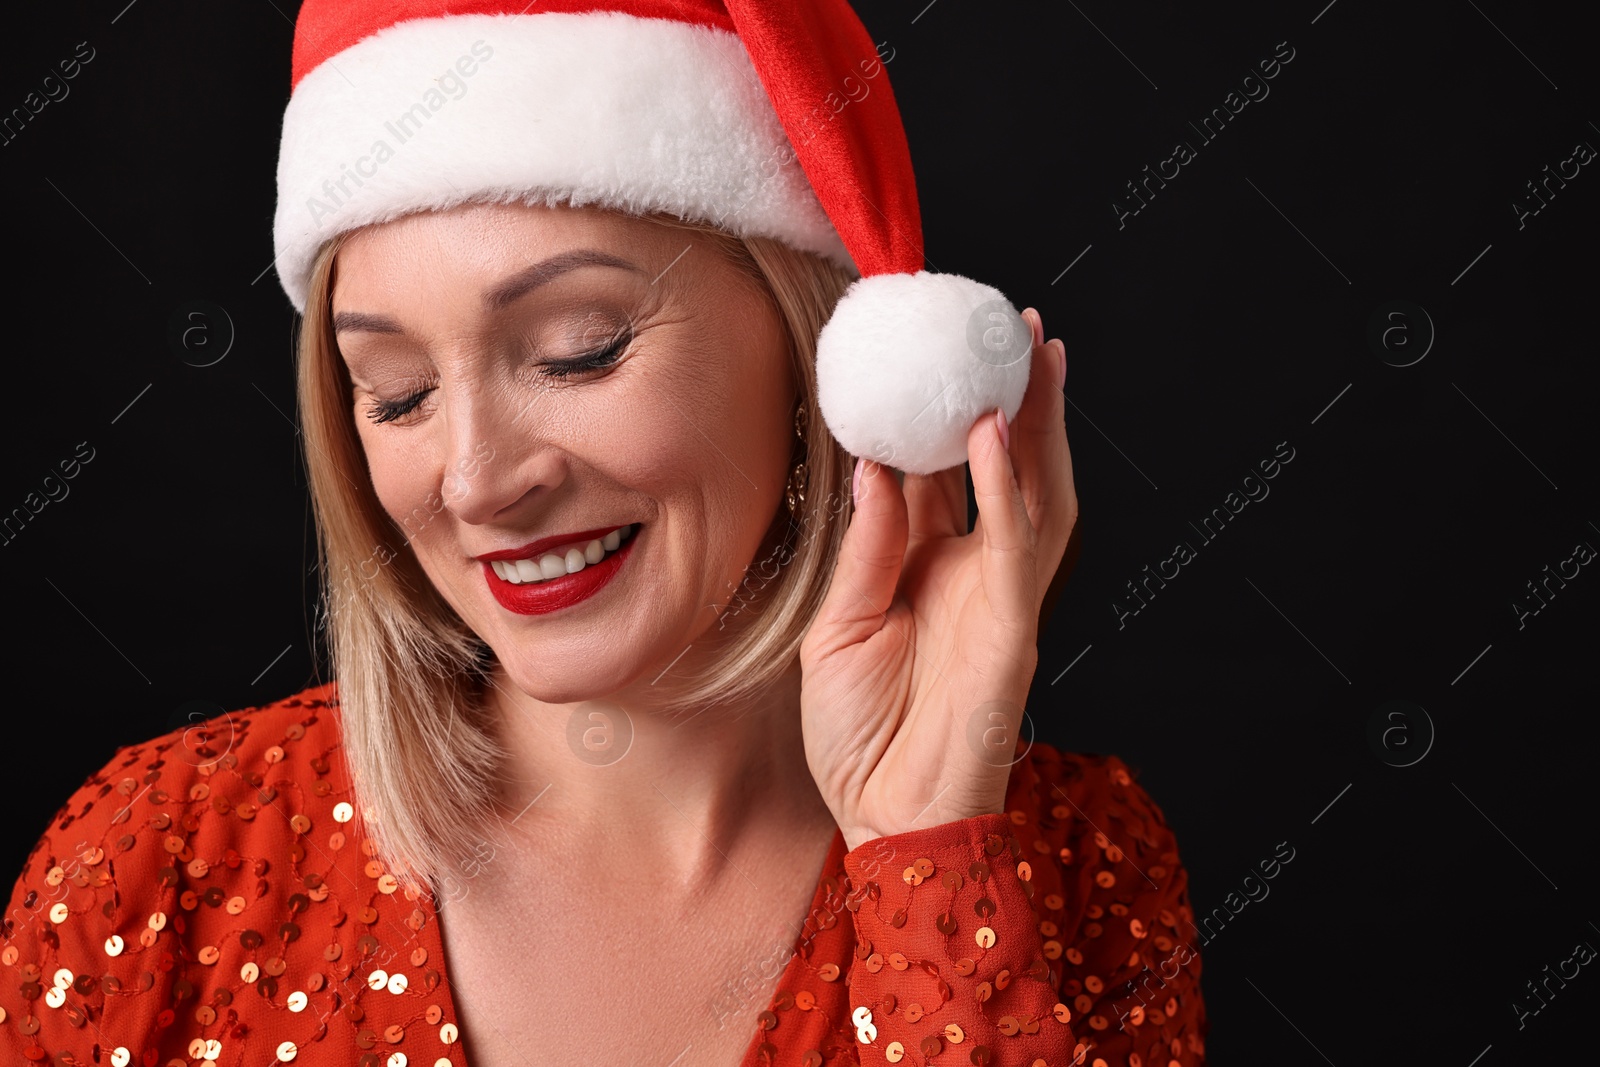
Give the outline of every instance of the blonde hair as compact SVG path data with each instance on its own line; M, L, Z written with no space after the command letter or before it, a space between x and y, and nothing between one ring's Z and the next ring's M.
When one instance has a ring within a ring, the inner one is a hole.
M495 657L435 589L409 547L409 522L396 523L383 509L369 480L354 422L350 380L333 332L330 295L343 234L324 245L315 262L300 332L297 373L311 497L318 531L323 600L317 626L338 683L345 753L364 826L387 870L409 889L427 892L427 881L447 874L466 831L484 826L493 814L503 754L482 698ZM742 616L710 669L680 681L681 693L659 713L670 715L751 700L790 668L827 589L843 535L853 461L827 430L816 405L815 350L817 336L853 275L818 257L764 237L739 238L704 223L647 215L660 225L696 231L759 287L785 323L797 386L809 409L802 459L808 468L804 505L793 519L781 502L761 549L717 625Z

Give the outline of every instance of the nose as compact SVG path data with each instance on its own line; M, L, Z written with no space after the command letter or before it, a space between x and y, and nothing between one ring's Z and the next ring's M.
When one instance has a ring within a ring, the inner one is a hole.
M546 393L519 394L513 389L458 389L446 399L445 420L447 441L439 491L445 504L461 522L477 525L508 521L518 507L546 492L561 481L563 466L560 450L545 436L538 414Z

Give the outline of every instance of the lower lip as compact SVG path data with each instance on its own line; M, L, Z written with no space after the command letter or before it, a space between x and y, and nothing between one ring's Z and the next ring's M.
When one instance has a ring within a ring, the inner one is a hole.
M509 611L524 615L542 615L575 605L593 596L615 576L628 556L642 531L637 527L627 541L597 564L587 566L581 571L544 582L513 585L497 576L487 561L482 566L491 592L499 603Z

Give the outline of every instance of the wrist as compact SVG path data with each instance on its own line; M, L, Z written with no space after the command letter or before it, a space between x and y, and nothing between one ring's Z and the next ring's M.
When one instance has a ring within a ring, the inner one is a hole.
M925 850L956 839L965 841L975 833L980 833L979 841L989 833L1009 834L1011 822L1002 810L997 809L954 815L935 824L924 824L909 829L889 830L867 826L840 826L847 856L859 864L887 868L894 858L919 849ZM898 868L893 873L897 878L900 873Z

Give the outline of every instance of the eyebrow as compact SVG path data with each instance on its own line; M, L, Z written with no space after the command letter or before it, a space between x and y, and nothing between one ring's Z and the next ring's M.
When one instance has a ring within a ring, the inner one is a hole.
M483 304L490 310L501 309L530 292L566 273L587 266L601 266L627 270L643 275L643 270L633 263L614 255L594 249L579 249L558 254L523 269L485 293ZM354 311L344 311L334 314L332 322L335 332L364 332L386 334L401 334L405 332L399 322L386 316Z
M491 310L500 309L539 287L570 271L586 266L602 266L628 270L643 275L642 269L630 262L617 256L594 249L578 249L559 254L525 268L488 292L484 299L485 307Z

